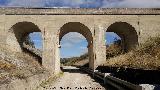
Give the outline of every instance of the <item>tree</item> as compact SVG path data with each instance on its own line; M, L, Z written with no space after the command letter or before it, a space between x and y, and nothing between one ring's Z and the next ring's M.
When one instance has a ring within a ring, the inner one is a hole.
M113 44L117 45L121 45L121 40L116 37L115 36Z
M26 37L24 41L25 44L30 46L34 48L35 48L34 42L32 41L29 35L27 36Z

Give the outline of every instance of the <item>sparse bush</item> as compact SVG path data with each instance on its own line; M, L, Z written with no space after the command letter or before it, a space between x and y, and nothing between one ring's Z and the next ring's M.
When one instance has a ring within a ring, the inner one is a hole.
M0 44L0 81L6 82L4 81L9 79L5 79L7 78L12 79L10 78L15 77L20 79L24 79L31 76L38 74L43 73L46 71L47 73L47 70L41 66L37 60L38 60L38 59L29 54L28 54L24 52L12 52L12 51L8 49L6 45ZM4 76L5 73L6 73L8 74ZM6 77L7 76L9 77Z
M105 65L107 66L116 67L126 67L133 68L150 69L154 69L159 70L160 68L160 36L156 36L158 37L151 37L144 43L138 46L134 49L129 52L119 56L112 58L111 58L107 60Z
M27 36L26 37L24 41L25 44L30 46L34 48L35 48L34 43L31 39L29 35Z
M122 45L120 44L122 44L121 40L115 39L114 43L110 45L111 46L106 45L106 57L107 59L118 55L122 53L124 53L122 52L123 50L122 49Z
M40 85L42 87L46 87L48 85L54 84L52 83L54 82L59 78L63 76L63 72L60 72L59 74L52 76L47 80L42 82Z
M13 72L11 76L16 77L20 79L24 79L28 76L25 76L25 73L18 72L14 72L14 74Z
M146 42L135 49L134 51L138 53L138 54L142 54L146 53L151 55L154 56L160 53L159 49L160 51L160 37L158 36L156 37L150 37Z
M14 64L9 63L0 61L0 70L9 70L16 67Z

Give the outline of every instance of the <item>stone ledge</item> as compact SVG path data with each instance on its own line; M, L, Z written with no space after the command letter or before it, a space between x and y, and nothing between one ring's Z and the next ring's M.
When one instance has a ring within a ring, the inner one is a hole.
M160 8L99 8L95 9L97 8L92 9L82 8L31 8L15 7L1 7L0 10L0 15L160 15Z

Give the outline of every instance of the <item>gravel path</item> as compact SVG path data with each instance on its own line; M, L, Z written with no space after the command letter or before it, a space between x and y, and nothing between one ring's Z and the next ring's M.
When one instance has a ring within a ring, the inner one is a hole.
M103 87L97 82L89 76L89 75L82 72L77 68L69 66L65 67L64 68L64 75L55 82L52 83L50 87L48 87L45 89L43 90L107 90Z

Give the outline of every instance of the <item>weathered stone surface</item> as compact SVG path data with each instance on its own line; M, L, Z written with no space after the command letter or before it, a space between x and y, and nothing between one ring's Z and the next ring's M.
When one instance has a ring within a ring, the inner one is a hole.
M156 14L160 14L160 9L158 8L97 8L93 9L81 8L27 8L19 7L15 8L17 7L12 8L14 7L10 7L8 8L0 8L0 14L7 14L12 15L10 14L17 15L24 15L22 14L29 15L119 15L123 14L132 15L142 15L147 14L145 15Z

